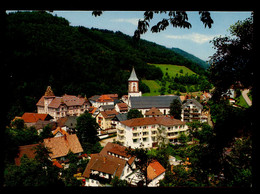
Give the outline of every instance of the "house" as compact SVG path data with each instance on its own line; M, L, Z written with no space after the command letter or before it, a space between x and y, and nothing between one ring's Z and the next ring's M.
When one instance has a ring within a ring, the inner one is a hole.
M121 98L121 99L124 103L128 104L128 95L123 95Z
M103 111L99 111L101 112L97 115L96 120L96 122L99 124L100 128L104 130L112 128L112 122L111 122L114 117L118 114L119 114L114 108L111 112L111 110Z
M88 108L88 111L92 116L93 117L95 118L99 112L99 109L95 107L91 106Z
M38 120L35 124L34 126L36 129L39 135L41 132L42 132L44 127L48 125L50 126L51 130L55 130L57 126L57 123L53 121L46 121Z
M100 153L96 154L92 154L89 163L88 163L82 177L86 177L85 186L102 186L106 184L110 184L112 179L116 176L120 179L123 180L132 173L133 173L133 169L135 168L134 162L135 158L129 155L125 152L126 147L116 144L111 143L107 143L105 147L102 149Z
M76 134L68 135L66 133L58 137L47 138L43 141L45 146L49 148L50 148L51 152L50 157L53 161L53 159L61 160L65 160L66 157L70 150L75 154L80 155L83 151L83 150Z
M147 168L148 185L148 187L158 187L159 185L159 181L163 179L165 176L166 169L157 161L155 160L151 162Z
M55 96L50 86L48 86L46 91L45 93L36 104L38 113L50 114L54 119L55 121L60 118L62 117L69 116L78 116L86 111L89 106L89 103L86 97L84 98L79 96L69 95L66 94L61 97Z
M60 127L57 127L56 130L52 131L52 132L55 138L56 137L60 137L65 135L69 135L67 132Z
M158 144L159 137L164 137L165 141L170 143L174 143L178 142L178 138L181 132L186 132L188 128L186 124L180 120L175 119L165 116L161 116L159 117L154 117L136 118L128 120L122 121L117 125L117 140L123 145L127 147L130 146L133 148L138 148L142 144L144 148L149 148L156 147ZM162 131L161 133L160 135L160 131Z
M41 120L42 121L49 121L54 118L48 114L31 113L26 112L22 115L21 119L23 119L26 126L29 127L33 126L35 125L37 121Z
M205 92L200 96L200 100L203 101L207 101L213 96L209 93Z
M118 98L118 95L116 94L105 94L101 95L95 95L89 98L89 100L92 106L98 108L100 108L100 106L109 105L114 105L114 101Z
M145 117L154 117L163 116L162 112L160 112L160 110L154 107L153 107L148 111L146 111L145 115L144 113Z
M127 113L121 113L117 114L112 120L111 123L111 127L116 129L118 124L119 124L119 122L127 120Z
M145 115L146 111L149 111L152 107L156 108L165 115L169 115L170 111L170 104L176 99L180 101L181 103L180 97L178 96L147 96L133 97L131 96L129 100L129 108L132 109L137 109L142 112L143 115Z
M182 121L188 122L197 121L201 121L199 122L205 121L204 116L202 120L201 116L202 118L202 113L203 107L197 100L193 99L187 99L187 101L186 102L182 104L182 114L181 112Z
M138 172L136 169L135 160L135 156L128 155L126 151L126 147L122 146L118 144L110 143L109 141L99 154L91 154L91 158L82 176L86 178L85 186L103 186L107 184L110 184L112 179L116 176L121 180L126 180L129 184L133 185L137 185L140 180L142 180L140 176L138 176ZM165 174L165 169L158 161L154 160L149 165L147 168L147 174L149 183L148 186L159 186L159 181L164 178Z
M125 103L117 103L115 106L115 110L120 113L127 113L128 111L128 105Z
M68 116L60 118L57 121L57 125L63 129L63 130L72 132L76 127L77 121L77 116Z

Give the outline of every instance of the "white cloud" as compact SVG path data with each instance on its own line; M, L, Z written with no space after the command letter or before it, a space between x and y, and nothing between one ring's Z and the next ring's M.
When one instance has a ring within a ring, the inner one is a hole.
M128 23L132 24L136 26L138 25L138 22L139 18L119 18L117 19L113 19L110 21L115 22Z
M208 35L196 33L190 33L192 34L180 35L166 35L166 38L175 39L180 39L189 40L199 44L202 44L210 41L211 40L216 36L219 36L217 35Z

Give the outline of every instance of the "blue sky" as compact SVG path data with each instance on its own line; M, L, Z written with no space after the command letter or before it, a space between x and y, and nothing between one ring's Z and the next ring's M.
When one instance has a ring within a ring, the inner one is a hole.
M165 46L169 48L176 47L184 50L204 60L208 60L208 57L213 55L215 51L212 47L212 44L208 42L216 36L222 36L229 35L228 28L233 24L239 20L243 20L251 16L251 12L223 12L211 11L211 16L214 22L211 29L205 28L203 24L200 20L200 17L197 10L191 12L187 12L189 21L193 27L189 29L175 28L169 25L167 29L158 33L153 33L149 31L145 34L141 36L141 38ZM72 26L84 26L89 28L93 27L95 28L106 29L116 31L120 31L132 37L137 27L138 20L143 18L143 11L106 11L99 17L92 16L92 11L55 11L51 14L66 18ZM168 17L163 14L155 14L153 19L150 24L150 28L152 26L162 19Z

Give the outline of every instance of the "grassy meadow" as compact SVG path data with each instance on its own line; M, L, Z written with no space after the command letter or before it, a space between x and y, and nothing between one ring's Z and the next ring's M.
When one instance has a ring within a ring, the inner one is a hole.
M148 63L148 65L153 65L160 68L162 70L164 77L168 74L169 77L173 77L173 79L176 75L177 73L180 77L180 75L186 75L184 74L188 73L188 75L196 74L188 68L184 66L173 65L169 64L152 64ZM142 80L142 82L146 84L150 89L150 93L144 93L143 96L153 96L160 95L161 83L159 80ZM170 82L166 81L166 90L165 94L167 95L168 94L174 94L172 90L170 93L168 91L168 87L170 84Z

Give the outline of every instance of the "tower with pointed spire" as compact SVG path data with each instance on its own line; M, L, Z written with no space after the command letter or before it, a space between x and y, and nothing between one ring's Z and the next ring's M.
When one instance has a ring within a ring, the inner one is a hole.
M130 77L128 80L128 98L129 100L130 96L142 96L142 92L140 91L139 90L139 80L136 75L134 67L133 67Z

